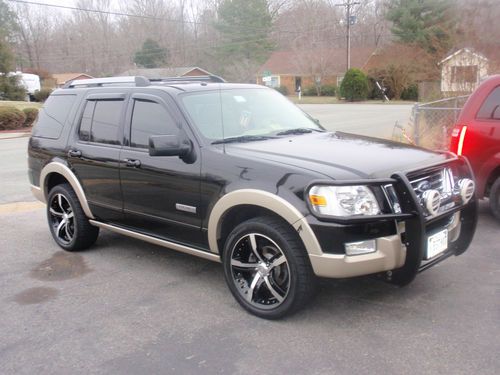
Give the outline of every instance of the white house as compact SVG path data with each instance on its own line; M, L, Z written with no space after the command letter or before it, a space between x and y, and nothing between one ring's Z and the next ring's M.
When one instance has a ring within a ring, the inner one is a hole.
M469 48L463 48L448 56L439 63L441 67L441 91L446 96L451 96L469 93L476 89L479 84L484 78L488 76L489 64L489 60L481 54L476 52Z

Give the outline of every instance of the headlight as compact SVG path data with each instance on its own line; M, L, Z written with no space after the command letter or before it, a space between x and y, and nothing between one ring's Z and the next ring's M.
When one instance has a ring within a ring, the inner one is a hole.
M380 213L380 208L376 199L369 187L362 185L354 186L313 186L309 191L309 200L314 212L321 215L336 216L371 215L376 215Z

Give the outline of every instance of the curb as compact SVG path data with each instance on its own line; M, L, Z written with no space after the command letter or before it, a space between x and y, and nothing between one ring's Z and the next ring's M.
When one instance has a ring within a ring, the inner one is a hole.
M0 140L5 139L12 139L16 138L29 137L31 134L31 132L16 132L14 133L0 133Z

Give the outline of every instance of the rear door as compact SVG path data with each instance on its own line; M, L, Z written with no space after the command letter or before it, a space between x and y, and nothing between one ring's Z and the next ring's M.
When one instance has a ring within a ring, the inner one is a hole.
M201 234L200 197L200 180L201 164L199 150L195 150L198 156L194 162L187 163L176 156L150 156L148 148L149 136L154 135L174 135L179 133L181 128L188 134L195 148L200 148L172 99L165 93L159 90L145 90L141 93L134 93L130 99L125 130L125 144L121 152L120 174L124 205L125 224L149 234L185 243L196 244L205 247Z
M476 156L470 159L474 169L478 175L478 180L485 181L488 177L493 169L498 166L499 160L494 156L500 153L500 86L496 86L488 95L481 105L476 115L472 132L473 134L467 135L467 141L472 141L477 148Z
M99 219L105 221L119 221L122 217L122 199L119 175L119 158L123 140L123 124L126 111L126 103L127 93L122 91L114 91L109 92L90 93L83 102L79 117L78 126L75 136L68 149L68 159L73 169L81 182L91 209L94 215Z

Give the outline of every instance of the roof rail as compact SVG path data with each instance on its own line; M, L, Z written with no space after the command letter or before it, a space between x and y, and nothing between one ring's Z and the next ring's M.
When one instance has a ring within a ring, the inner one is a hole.
M66 82L62 89L82 87L101 87L107 85L121 85L132 84L138 87L143 87L148 86L151 84L148 78L141 76L124 76L122 77L116 77L96 78L90 79L74 80Z
M204 76L196 76L174 77L153 78L149 79L143 76L130 76L114 77L98 78L77 80L67 81L63 87L63 89L83 87L97 87L123 85L131 84L137 87L144 87L149 86L154 82L169 82L173 83L194 82L211 82L222 83L227 82L222 78L215 75L206 75Z
M151 82L208 82L223 83L227 82L221 77L216 75L204 75L202 76L187 76L173 77L151 78L150 79Z

